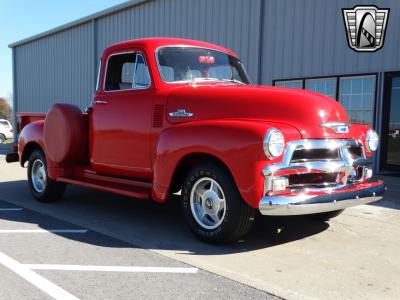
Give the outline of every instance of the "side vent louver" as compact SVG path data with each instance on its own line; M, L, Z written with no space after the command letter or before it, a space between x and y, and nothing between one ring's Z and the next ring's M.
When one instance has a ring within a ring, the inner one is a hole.
M153 127L157 128L161 128L163 124L164 110L165 109L164 105L156 105L154 106L153 123Z

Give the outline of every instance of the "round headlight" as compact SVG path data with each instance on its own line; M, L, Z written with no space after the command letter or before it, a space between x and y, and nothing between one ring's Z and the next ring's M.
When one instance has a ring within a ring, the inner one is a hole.
M377 133L374 130L370 129L369 129L366 135L366 146L368 151L376 151L378 147L379 143L379 137Z
M265 154L270 158L278 157L278 156L282 155L284 149L285 143L283 134L278 130L274 128L270 128L267 132L264 139L263 146Z

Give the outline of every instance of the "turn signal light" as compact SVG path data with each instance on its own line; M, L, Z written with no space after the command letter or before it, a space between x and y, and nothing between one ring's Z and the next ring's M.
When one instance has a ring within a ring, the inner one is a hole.
M289 185L289 182L287 178L281 177L280 178L276 178L272 180L272 191L275 192L282 191L286 190Z

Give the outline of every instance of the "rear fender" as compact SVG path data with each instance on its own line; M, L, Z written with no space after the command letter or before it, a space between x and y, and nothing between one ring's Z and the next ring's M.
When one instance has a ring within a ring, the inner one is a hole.
M72 170L70 166L66 166L58 164L54 162L48 157L45 145L44 138L44 126L45 120L40 120L28 124L23 128L19 136L18 145L18 151L20 159L21 166L24 166L30 155L34 149L39 148L43 151L46 157L49 178L55 180L59 177L64 176L71 174Z
M258 207L258 202L262 197L264 186L264 179L262 170L267 164L277 162L280 158L269 160L263 152L263 141L265 134L269 128L274 127L282 131L287 139L300 139L300 133L288 125L242 120L204 120L177 125L162 132L159 139L154 167L153 199L158 202L166 202L174 173L182 160L189 155L198 154L203 154L214 157L221 161L230 172L239 191L244 200L252 207Z
M44 124L44 120L39 120L25 125L20 133L18 143L18 150L20 159L21 166L24 166L25 162L29 159L30 154L33 147L39 147L45 152L44 140L43 135Z

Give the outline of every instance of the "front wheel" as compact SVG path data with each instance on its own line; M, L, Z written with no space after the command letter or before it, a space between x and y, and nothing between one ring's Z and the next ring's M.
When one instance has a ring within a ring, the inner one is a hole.
M5 136L2 134L0 134L0 144L4 144L6 140Z
M37 200L41 202L55 202L60 199L63 195L65 191L66 185L62 183L52 180L48 177L47 168L46 158L44 154L41 150L37 149L31 153L28 163L28 182L32 196Z
M208 164L202 164L194 168L189 172L182 189L182 206L184 215L192 231L201 239L210 243L226 243L235 241L246 234L250 230L254 220L255 210L246 203L242 198L234 182L229 173L217 165Z

